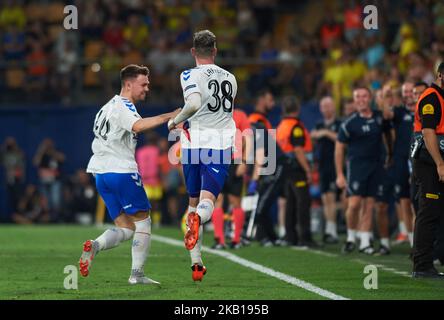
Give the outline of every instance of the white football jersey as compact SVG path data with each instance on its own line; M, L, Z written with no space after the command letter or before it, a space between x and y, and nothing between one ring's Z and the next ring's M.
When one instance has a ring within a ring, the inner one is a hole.
M95 118L93 130L95 137L92 144L93 155L90 160L87 168L87 172L92 173L131 173L138 172L138 167L135 158L135 152L137 141L137 135L131 131L135 122L141 118L137 111L135 106L127 99L116 94L110 101L103 106L97 114Z
M186 132L184 129L181 134L181 144L183 148L205 148L221 150L233 147L236 128L232 117L234 106L234 101L237 91L237 83L234 75L214 64L205 64L185 71L181 73L180 77L183 93L185 99L192 93L200 93L202 104L201 108L191 117L187 120L189 127Z

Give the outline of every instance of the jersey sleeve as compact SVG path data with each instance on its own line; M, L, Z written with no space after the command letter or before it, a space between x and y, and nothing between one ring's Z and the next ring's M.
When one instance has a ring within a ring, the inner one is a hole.
M305 145L305 141L306 139L304 129L303 127L299 125L295 125L291 130L291 133L290 142L293 146L294 147L301 147Z
M338 133L338 138L337 136L338 141L344 143L348 143L350 140L350 133L349 122L344 122L340 125Z
M190 94L194 93L198 93L202 94L199 85L200 85L199 80L200 79L198 70L193 69L189 69L182 72L180 76L180 79L183 92L184 99L186 99Z
M422 126L422 128L428 128L435 129L440 122L441 118L441 108L439 100L436 93L431 93L422 99L419 104L419 109L418 109Z
M116 121L118 126L128 131L132 132L132 128L135 122L141 118L139 114L137 112L135 107L132 103L128 102L124 102L116 106Z

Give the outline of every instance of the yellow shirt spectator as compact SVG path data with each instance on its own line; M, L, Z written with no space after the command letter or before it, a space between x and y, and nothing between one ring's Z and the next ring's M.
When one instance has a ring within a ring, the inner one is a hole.
M5 26L16 25L19 29L23 29L26 24L26 17L24 12L23 9L18 6L15 6L11 7L4 7L0 12L0 24L1 26Z

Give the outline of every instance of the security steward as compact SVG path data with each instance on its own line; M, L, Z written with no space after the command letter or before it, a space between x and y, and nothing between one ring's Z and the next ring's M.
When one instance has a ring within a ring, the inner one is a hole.
M440 218L444 213L444 89L444 62L438 66L436 81L422 93L416 105L414 125L414 133L415 139L412 147L413 169L419 189L419 210L415 221L412 278L425 278L444 279L444 274L437 271L433 265L433 246L436 235L436 229L439 224Z
M284 176L285 156L277 145L275 151L269 150L269 145L276 145L276 138L271 124L267 118L267 114L273 109L275 105L274 96L270 90L264 89L258 94L255 106L255 111L249 115L249 121L255 137L254 141L255 163L251 176L251 180L247 189L247 194L251 194L258 193L259 196L256 211L255 219L257 227L255 238L265 247L276 245L277 236L275 231L271 214L271 208L284 181ZM269 166L269 161L272 157L276 163L276 167L273 174L260 175L262 169Z
M309 161L313 149L309 133L299 119L299 103L296 97L289 96L284 98L282 102L283 118L277 128L277 142L289 160L285 170L285 195L287 199L285 225L286 232L285 239L288 245L294 245L312 247L318 246L312 239L310 227L310 212L311 200L309 192L309 185L311 178L310 162Z

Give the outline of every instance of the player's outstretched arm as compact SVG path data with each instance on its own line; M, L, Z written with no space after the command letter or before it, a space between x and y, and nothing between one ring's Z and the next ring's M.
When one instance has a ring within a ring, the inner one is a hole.
M191 117L200 109L201 105L201 97L200 93L191 93L186 99L185 105L184 106L179 114L178 114L172 119L168 123L168 129L170 130L174 129L177 125L185 121Z
M175 111L163 114L157 116L144 118L139 120L135 122L132 128L132 131L136 133L140 133L154 128L165 123L172 118L174 118L181 111L181 107L175 110Z

